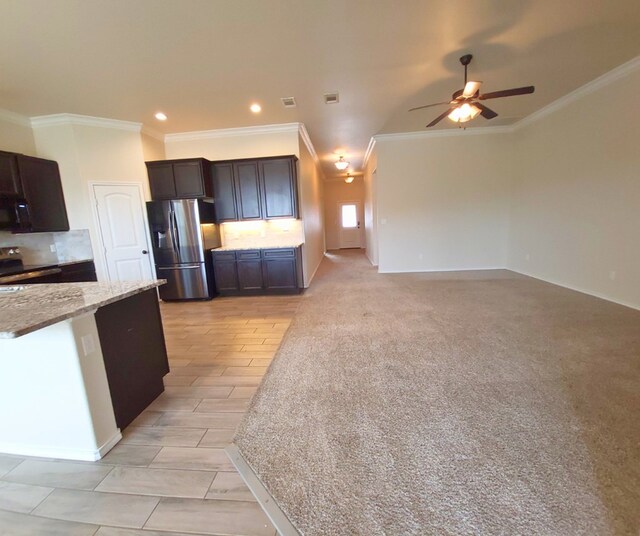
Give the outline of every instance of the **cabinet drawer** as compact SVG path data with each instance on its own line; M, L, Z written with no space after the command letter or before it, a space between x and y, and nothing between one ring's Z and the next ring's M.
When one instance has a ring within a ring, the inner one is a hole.
M236 251L236 256L237 260L257 260L261 258L261 254L260 250L243 250L239 251Z
M289 258L295 256L295 248L280 248L278 249L268 249L262 250L263 258L267 259L268 258L281 258L285 257Z
M214 262L223 261L235 261L236 259L236 255L234 251L217 252L213 251L213 258Z

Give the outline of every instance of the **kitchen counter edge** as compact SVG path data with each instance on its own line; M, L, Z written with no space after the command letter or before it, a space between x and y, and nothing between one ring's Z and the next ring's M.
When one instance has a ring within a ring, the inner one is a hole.
M48 298L52 300L51 311L47 314L34 314L25 313L25 318L14 319L14 325L6 329L0 322L0 339L14 339L65 320L81 315L107 305L166 284L166 279L129 282L104 283L99 282L43 284L33 285L15 285L25 287L25 290L32 289L39 292L39 299L34 295L33 306L42 308L44 300ZM63 300L65 291L76 289L81 290L86 287L99 289L92 300L74 306ZM14 294L0 296L0 309L10 306L12 302L28 300L31 296L22 294L20 291ZM105 294L100 297L99 292ZM14 311L19 315L21 311Z

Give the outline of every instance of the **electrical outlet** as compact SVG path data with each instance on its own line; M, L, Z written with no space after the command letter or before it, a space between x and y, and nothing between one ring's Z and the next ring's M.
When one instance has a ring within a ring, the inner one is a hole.
M57 251L56 246L55 244L50 244L50 251L54 253Z
M526 261L530 261L530 254L528 253L525 254L525 259Z
M382 218L380 221L381 225L383 225L387 224L387 220L386 218Z
M609 272L609 279L613 281L616 280L617 276L617 272L612 270L612 271Z
M418 255L418 259L420 260L423 260L424 255L421 253Z

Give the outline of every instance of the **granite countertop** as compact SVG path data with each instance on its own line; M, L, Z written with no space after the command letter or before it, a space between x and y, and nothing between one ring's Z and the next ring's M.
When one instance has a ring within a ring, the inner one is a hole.
M144 281L107 282L93 282L54 284L19 285L0 287L0 339L9 339L19 337L48 326L159 286L167 282L163 280L146 280ZM3 293L3 289L13 288L22 289L15 292Z
M296 242L291 244L281 245L266 245L244 246L223 246L215 248L210 251L232 251L251 250L272 249L276 249L295 248L300 246L304 244L304 242Z

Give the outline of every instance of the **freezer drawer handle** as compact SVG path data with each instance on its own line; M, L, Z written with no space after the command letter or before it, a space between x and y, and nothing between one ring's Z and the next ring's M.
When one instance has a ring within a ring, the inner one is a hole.
M157 269L161 271L163 270L168 271L166 270L176 271L174 270L193 269L199 269L202 267L200 266L184 266L182 267L160 267Z

